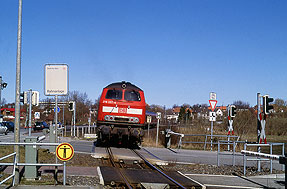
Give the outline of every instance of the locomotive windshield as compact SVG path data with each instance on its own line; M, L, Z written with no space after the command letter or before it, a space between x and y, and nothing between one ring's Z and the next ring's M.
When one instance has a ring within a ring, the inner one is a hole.
M122 90L114 89L110 89L107 91L106 98L107 99L112 99L121 100L122 98Z
M141 101L140 95L139 92L138 92L134 90L130 91L126 90L125 92L124 99L128 101Z

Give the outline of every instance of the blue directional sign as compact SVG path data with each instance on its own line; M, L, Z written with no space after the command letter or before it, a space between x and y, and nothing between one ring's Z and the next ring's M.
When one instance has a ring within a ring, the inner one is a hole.
M57 108L57 113L61 112L60 111L60 108L58 106ZM55 109L54 107L54 111L55 113Z

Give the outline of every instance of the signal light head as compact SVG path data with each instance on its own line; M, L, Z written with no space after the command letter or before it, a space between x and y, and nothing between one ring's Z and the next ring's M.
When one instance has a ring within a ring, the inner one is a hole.
M27 99L28 101L27 96L27 92L24 92L20 93L20 102L24 103L22 104L27 104Z
M236 109L235 105L231 105L229 111L230 111L229 114L231 118L234 118L235 117L237 112L237 107Z
M274 109L272 105L268 104L274 101L274 99L270 97L268 96L270 95L264 95L263 98L263 113L265 114L269 114L271 111L272 110Z
M2 83L2 89L6 88L7 87L7 83Z
M69 112L70 111L74 111L74 104L75 102L74 101L70 101L68 105Z

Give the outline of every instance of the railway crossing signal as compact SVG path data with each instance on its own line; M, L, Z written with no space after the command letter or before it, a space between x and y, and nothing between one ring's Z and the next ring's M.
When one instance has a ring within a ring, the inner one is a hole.
M267 115L271 113L271 111L273 108L273 106L268 103L270 103L274 101L275 100L267 95L261 96L260 93L257 93L257 112L258 110L257 117L258 117L257 120L258 140L258 143L262 144L260 143L264 142L265 144L267 143L266 136L265 132L266 124ZM263 105L263 111L261 111L260 107L260 97L262 97ZM260 149L259 150L260 152Z
M230 112L229 113L230 117L234 118L235 117L237 112L237 107L236 109L235 105L231 105L229 110Z
M263 111L265 115L266 113L266 115L270 113L271 110L273 110L273 106L268 103L270 103L274 101L274 99L269 97L269 95L265 95L264 97L263 95Z
M263 114L263 118L262 119L262 114L258 115L260 116L260 119L261 129L259 137L259 143L261 144L263 140L266 145L267 143L265 131L266 121L266 116L267 118L266 114Z
M228 129L228 134L226 135L230 135L230 134L234 135L233 124L233 119L235 118L237 111L235 110L237 110L235 105L229 105L228 108L228 124L229 122Z

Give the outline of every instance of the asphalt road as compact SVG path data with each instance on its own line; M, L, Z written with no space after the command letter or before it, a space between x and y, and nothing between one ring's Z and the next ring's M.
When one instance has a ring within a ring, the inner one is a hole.
M0 142L14 142L14 132L12 132L10 131L7 135L3 134L0 134ZM23 142L25 138L26 134L25 136L25 133L28 132L28 130L23 128L20 128L20 141Z
M278 175L274 178L270 176L268 177L264 176L260 177L248 177L249 181L245 179L239 177L233 176L223 176L192 174L186 174L186 176L203 184L209 188L260 188L263 186L278 188L284 188L284 186L280 185L280 182L284 181L284 178L278 176ZM210 164L217 165L217 153L209 151L185 150L170 150L163 148L156 148L144 147L140 151L150 158L160 161L176 163L182 163L180 164L189 163ZM60 142L68 142L73 145L76 153L85 153L92 154L99 157L105 153L104 148L96 147L95 148L94 143L95 142L91 141L72 139L68 137L60 138ZM6 135L0 135L0 142L14 142L14 134L15 133L11 132ZM232 157L229 155L225 155L221 157L221 165L228 165L232 164ZM24 139L28 134L28 130L20 128L20 142L24 141ZM239 153L236 157L236 165L243 165L242 157ZM277 162L273 161L273 168L282 169L282 165L279 165ZM43 132L32 133L33 136L43 136ZM49 142L49 137L48 134L43 142ZM251 182L257 182L261 184L261 186L257 184ZM249 162L251 164L255 162Z

